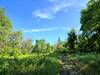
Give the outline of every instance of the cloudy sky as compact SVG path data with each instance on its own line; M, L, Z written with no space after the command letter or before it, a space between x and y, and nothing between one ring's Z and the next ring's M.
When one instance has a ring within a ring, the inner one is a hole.
M6 9L6 13L12 21L12 22L14 29L15 30L19 30L23 32L23 36L27 39L27 38L32 39L33 39L33 41L37 39L45 39L47 42L54 43L56 42L58 37L60 37L63 41L67 36L67 34L70 29L74 28L78 30L79 30L80 26L80 13L81 9L85 8L88 0L0 0L0 7L2 7Z

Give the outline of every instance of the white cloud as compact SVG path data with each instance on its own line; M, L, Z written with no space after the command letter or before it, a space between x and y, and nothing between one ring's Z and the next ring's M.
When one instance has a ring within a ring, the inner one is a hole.
M54 27L52 28L50 28L38 29L26 30L22 32L40 32L51 31L58 29Z
M53 19L55 14L61 10L71 5L70 3L66 3L68 4L61 2L63 3L58 3L53 5L53 6L46 8L45 8L41 10L35 10L37 11L33 12L33 15L39 17L39 18L48 19Z
M39 18L48 19L52 19L54 17L50 11L44 11L46 10L40 11L42 10L35 10L37 11L33 12L33 15L39 17Z
M44 29L32 29L32 32L40 32L51 31L58 29L56 28L46 28Z
M36 11L33 11L33 14L35 16L43 19L53 19L54 18L56 13L58 13L59 11L65 11L66 10L68 11L68 8L73 8L74 9L74 8L82 7L85 6L85 3L84 0L82 1L82 0L48 0L51 3L51 6L48 7L48 6L46 8L43 8L43 9L38 9ZM46 0L47 1L47 0Z
M29 33L36 32L40 32L53 31L57 30L66 31L71 29L72 28L61 27L63 28L51 27L53 28L48 28L38 29L26 30L22 31L25 33Z

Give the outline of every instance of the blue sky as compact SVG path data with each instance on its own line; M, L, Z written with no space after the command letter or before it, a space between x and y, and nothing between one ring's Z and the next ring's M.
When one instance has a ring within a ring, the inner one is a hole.
M34 42L37 39L44 39L48 42L53 43L55 43L57 40L59 36L62 40L66 39L68 31L73 28L77 29L77 31L80 27L80 13L81 9L85 8L88 0L0 0L0 7L2 7L6 9L6 12L7 16L11 19L13 26L14 30L19 30L23 32L23 36L27 39L33 39Z

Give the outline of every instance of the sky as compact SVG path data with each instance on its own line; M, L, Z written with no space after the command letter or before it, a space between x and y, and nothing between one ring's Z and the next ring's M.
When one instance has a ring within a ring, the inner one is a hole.
M45 39L47 43L48 42L52 44L56 43L57 40L60 36L61 40L65 40L67 37L67 33L73 28L74 28L78 31L81 25L80 22L80 15L81 17L80 11L85 8L88 0L0 0L0 7L1 7L5 8L6 12L6 14L10 19L12 23L13 27L15 31L22 31L23 33L23 37L26 39L33 39L33 43L36 39Z

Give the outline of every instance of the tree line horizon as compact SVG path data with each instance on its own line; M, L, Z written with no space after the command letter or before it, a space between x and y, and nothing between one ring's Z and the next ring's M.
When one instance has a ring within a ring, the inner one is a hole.
M85 52L90 52L94 51L96 52L100 52L99 50L100 48L100 27L99 20L100 18L99 13L100 15L99 6L99 0L95 1L90 0L87 5L87 8L83 9L81 12L81 16L80 21L81 25L80 30L82 33L78 34L76 34L76 30L74 29L70 30L67 35L68 35L68 38L65 38L68 40L61 41L59 37L58 40L56 44L54 44L54 46L60 48L58 47L65 48L67 49L65 50L69 50L78 51L78 50L83 52L87 51ZM5 9L1 8L0 9L0 46L1 50L0 53L5 52L5 50L8 50L9 53L9 50L14 49L15 51L15 52L19 50L17 49L22 50L28 52L32 51L34 52L37 47L37 51L38 49L42 49L45 45L46 46L45 49L46 51L46 47L53 49L54 49L53 46L50 45L50 43L46 43L45 39L36 40L34 46L32 40L33 39L23 40L23 36L21 35L24 34L20 31L13 31L13 26L10 19L5 15Z

